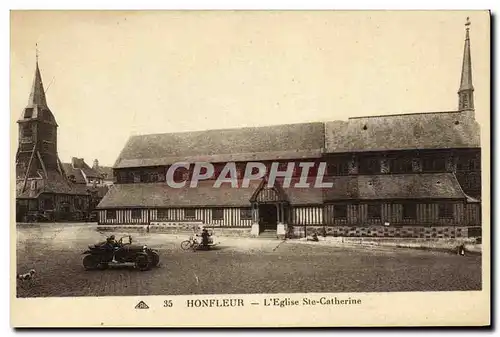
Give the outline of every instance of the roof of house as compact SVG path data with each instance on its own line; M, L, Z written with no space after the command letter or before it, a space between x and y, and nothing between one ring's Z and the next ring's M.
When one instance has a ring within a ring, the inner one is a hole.
M291 187L286 187L280 179L280 185L288 201L293 205L320 204L326 201L352 200L403 199L467 199L453 173L431 173L429 174L400 174L396 175L382 174L378 175L325 177L322 182L333 182L333 188L316 188L313 184L307 188L294 187L296 181L292 181ZM250 201L260 186L261 181L251 181L248 188L233 188L228 184L224 184L219 188L213 187L214 181L201 181L197 187L172 188L166 183L151 183L119 184L113 185L101 201L98 208L103 209L109 208L182 207L241 207L250 206Z
M453 173L422 173L418 174L390 174L368 175L348 176L334 177L334 187L325 191L324 198L327 201L343 200L348 199L366 200L389 199L465 199L467 198Z
M272 160L281 155L283 159L300 158L309 158L319 156L324 145L324 123L303 123L296 124L216 130L134 136L130 137L115 164L116 168L162 165L167 165L180 161L203 161L216 162L258 160Z
M98 166L96 169L95 167L93 168L103 179L110 180L114 180L113 172L113 168L112 167L104 166Z
M377 151L423 149L469 148L480 147L480 130L479 125L469 112L447 112L423 113L350 118L347 122L341 121L329 122L325 124L326 140L325 151L329 153L348 152Z
M63 169L66 174L67 178L73 176L74 178L74 182L77 184L86 184L86 180L81 171L82 170L78 168L74 168L71 163L62 163Z
M29 179L23 192L24 180L20 179L16 181L16 198L37 198L42 193L66 194L81 195L87 194L86 190L84 190L77 184L73 184L69 182L57 172L48 170L47 174L49 179L36 179L32 186L31 179Z
M107 167L102 167L102 171L100 166L98 170L92 168L86 163L83 158L77 158L73 157L71 163L62 163L63 168L65 172L68 177L74 176L74 182L77 184L85 184L86 182L85 177L90 178L102 178L103 176L102 172L108 172L108 169L112 170ZM111 175L112 178L112 172Z

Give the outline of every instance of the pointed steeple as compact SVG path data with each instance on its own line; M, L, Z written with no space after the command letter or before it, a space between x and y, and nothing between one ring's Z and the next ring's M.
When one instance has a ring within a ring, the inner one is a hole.
M474 88L472 82L472 67L471 58L470 43L469 30L470 22L468 16L465 26L466 26L466 30L464 50L460 87L458 92L459 98L459 105L458 110L462 111L469 110L474 110L474 98L473 94Z
M27 106L25 107L19 120L21 122L29 120L34 120L36 119L45 121L45 122L53 124L57 126L56 120L47 104L46 96L39 67L38 56L38 47L36 50L36 64L35 73L29 98Z
M38 61L38 48L36 54L36 67L35 74L31 91L29 98L28 107L32 107L36 105L40 106L47 107L45 92L39 68Z

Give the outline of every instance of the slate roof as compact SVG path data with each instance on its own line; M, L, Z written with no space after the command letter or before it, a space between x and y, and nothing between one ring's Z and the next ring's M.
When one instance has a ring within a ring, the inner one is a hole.
M188 132L133 136L129 139L116 162L114 168L162 165L168 165L181 160L217 162L257 160L271 160L280 157L284 159L301 158L312 158L320 156L324 145L324 123L304 123L270 126Z
M373 151L424 149L469 148L480 147L480 126L469 113L461 112L436 112L434 113L422 113L349 118L347 122L341 121L327 122L325 126L326 140L325 151L329 153Z
M213 188L213 182L208 181L199 183L198 187L194 188L187 187L181 188L171 188L165 183L118 184L111 186L108 192L101 201L97 208L103 209L107 208L156 207L205 207L216 206L223 207L250 206L250 199L259 182L250 185L248 188L232 188L225 183L219 188Z
M80 169L76 168L73 168L72 164L70 163L62 163L63 169L67 177L74 176L76 180L74 180L76 184L86 184L86 181Z
M232 129L131 136L115 163L114 168L124 168L167 165L182 161L194 162L198 161L211 162L283 160L320 158L323 153L335 153L423 149L472 148L480 148L480 130L479 125L470 113L453 111L349 118L347 121L335 121L323 123L308 123Z
M87 178L104 178L103 174L110 174L107 179L113 179L112 168L108 167L99 167L98 170L92 168L81 158L77 158L73 157L71 163L62 163L63 169L69 178L72 174L75 178L75 184L86 184L84 173Z
M36 183L32 184L29 179L23 192L22 191L24 180L20 179L16 181L16 198L36 198L42 193L68 194L79 195L83 195L87 194L86 190L81 189L77 184L72 184L67 181L57 172L51 171L47 172L49 179L36 179Z
M114 181L113 169L112 167L104 166L98 166L97 168L93 168L103 179L108 180L112 180Z
M324 197L325 201L332 201L349 199L364 200L391 199L465 199L467 198L453 173L423 173L417 174L391 174L347 176L334 177L334 187L325 191Z
M21 116L18 122L35 119L43 120L46 122L57 126L57 124L54 116L48 107L45 92L43 85L42 79L37 60L36 64L35 75L33 81L32 87L29 98L28 104L23 111Z
M330 202L345 200L443 199L467 199L453 173L426 173L422 174L372 175L325 177L324 182L333 181L333 188L305 188L290 187L282 187L291 205L300 205L321 204L325 201ZM185 207L245 207L250 206L250 201L254 193L259 187L261 181L252 181L248 188L233 188L228 184L224 184L219 188L213 188L214 181L203 181L195 188L186 187L177 189L169 187L166 183L157 183L117 184L111 187L109 191L100 202L98 208L104 209L108 208Z

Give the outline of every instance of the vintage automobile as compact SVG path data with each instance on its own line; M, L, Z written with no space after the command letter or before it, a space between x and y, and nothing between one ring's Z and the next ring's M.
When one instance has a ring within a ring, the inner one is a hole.
M132 236L128 235L119 239L112 248L106 241L96 244L88 246L88 250L84 251L83 265L86 270L105 269L110 265L120 265L133 264L134 267L142 271L148 270L159 265L159 255L157 251L150 248L145 245L132 244Z

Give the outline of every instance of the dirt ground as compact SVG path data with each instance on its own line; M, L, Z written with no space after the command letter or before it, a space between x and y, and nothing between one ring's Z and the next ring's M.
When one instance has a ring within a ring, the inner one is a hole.
M25 273L32 268L36 270L36 276L30 281L17 281L17 297L110 296L139 295L171 295L237 293L351 292L432 291L481 290L481 256L458 256L452 254L381 247L332 246L295 243L291 241L282 242L277 240L219 237L220 245L210 251L182 251L179 243L188 236L153 233L131 233L135 242L158 249L160 253L160 267L142 272L127 267L113 268L103 271L84 271L82 264L83 252L89 245L103 240L111 233L98 232L95 225L46 224L42 225L17 227L17 273ZM117 232L116 236L129 234Z

